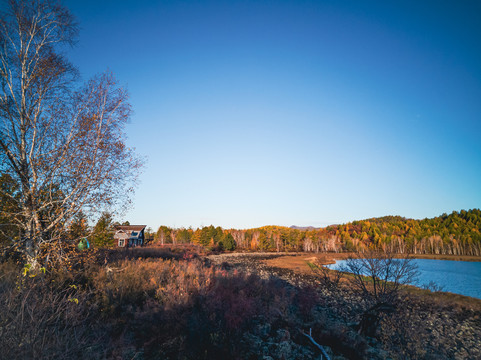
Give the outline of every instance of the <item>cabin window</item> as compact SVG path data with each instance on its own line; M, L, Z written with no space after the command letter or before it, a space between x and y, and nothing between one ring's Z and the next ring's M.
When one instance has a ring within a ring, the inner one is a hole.
M124 247L124 241L125 240L121 239L119 241L119 247Z

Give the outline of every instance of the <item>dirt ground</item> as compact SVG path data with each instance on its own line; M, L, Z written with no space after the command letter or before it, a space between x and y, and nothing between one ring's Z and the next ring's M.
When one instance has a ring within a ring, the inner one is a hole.
M330 253L320 254L306 253L304 254L292 255L263 260L266 265L273 267L289 269L299 273L306 274L312 274L312 271L308 265L309 262L314 263L325 265L326 264L334 264L336 260L340 260L345 259L354 254L348 253Z

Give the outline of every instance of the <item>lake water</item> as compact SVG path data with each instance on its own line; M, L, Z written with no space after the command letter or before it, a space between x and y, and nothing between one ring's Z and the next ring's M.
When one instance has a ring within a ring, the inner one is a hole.
M423 259L413 259L413 261L418 267L419 272L418 283L412 284L420 287L432 281L437 285L443 287L443 291L451 292L481 299L481 262L473 262ZM342 266L346 260L339 260L335 264L327 266L335 270Z

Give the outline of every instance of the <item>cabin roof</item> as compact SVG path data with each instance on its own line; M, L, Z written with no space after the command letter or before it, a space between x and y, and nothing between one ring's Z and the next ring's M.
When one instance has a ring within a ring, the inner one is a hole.
M141 230L145 229L146 225L117 225L119 226L115 226L115 230L134 231L143 231Z

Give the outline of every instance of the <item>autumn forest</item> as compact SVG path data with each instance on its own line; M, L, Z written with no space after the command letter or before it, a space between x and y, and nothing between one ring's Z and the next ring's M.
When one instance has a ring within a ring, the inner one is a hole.
M210 226L197 229L173 229L162 225L155 234L151 234L154 243L165 244L172 244L191 243L228 250L239 249L257 251L282 251L293 252L297 251L316 252L340 252L347 251L362 252L366 250L378 250L404 254L433 254L472 255L477 256L481 255L481 210L475 209L467 211L454 212L430 219L417 220L396 216L388 216L357 221L339 225L333 225L323 228L303 228L276 226L265 226L258 228L244 230L226 229L219 227Z

